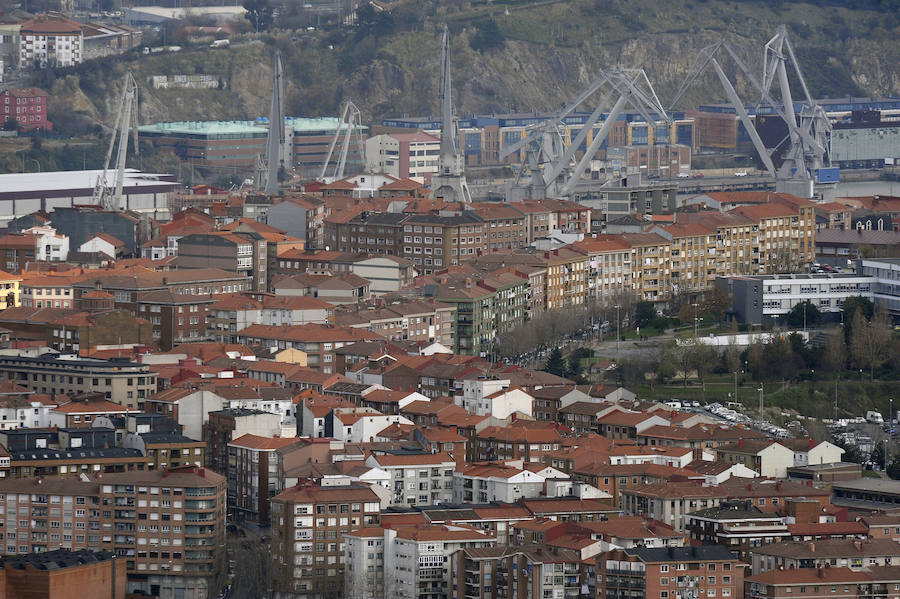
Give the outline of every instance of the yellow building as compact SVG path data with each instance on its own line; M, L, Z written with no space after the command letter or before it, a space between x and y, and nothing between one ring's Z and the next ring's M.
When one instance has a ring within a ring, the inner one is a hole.
M307 353L301 350L294 348L287 348L275 354L274 359L276 362L287 363L307 367Z
M710 289L714 283L717 274L716 263L716 230L704 224L675 224L657 226L650 230L669 241L669 272L672 296L695 296Z
M636 299L654 302L668 301L672 296L672 291L670 273L670 242L660 235L653 233L621 234L623 239L631 245L632 286Z
M20 306L20 287L21 277L0 271L0 310L4 310L7 308Z

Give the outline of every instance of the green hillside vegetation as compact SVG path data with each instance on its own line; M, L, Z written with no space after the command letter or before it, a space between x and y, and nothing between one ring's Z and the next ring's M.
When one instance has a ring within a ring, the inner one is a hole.
M856 2L851 9L837 2L821 3L703 0L674 0L661 5L654 0L572 0L533 2L524 0L487 3L402 1L391 15L364 14L355 27L329 26L311 33L274 29L264 33L238 35L227 49L209 49L207 40L194 46L182 34L171 37L184 47L182 52L145 55L134 53L90 62L73 69L39 72L34 83L52 91L50 115L63 133L90 134L113 120L118 87L126 70L132 70L141 87L141 123L169 120L246 119L268 111L272 53L277 49L283 54L287 79L287 114L302 116L335 115L342 100L350 97L373 123L386 116L436 114L440 27L445 21L451 28L456 109L458 113L551 110L564 105L606 65L644 66L664 105L675 94L699 49L724 37L739 47L748 63L757 68L763 45L780 23L786 23L812 93L819 96L899 94L900 90L900 22L898 0ZM221 80L220 90L153 90L148 85L151 75L210 73ZM684 98L679 109L725 99L719 85L708 72ZM737 85L747 101L757 100L743 81Z

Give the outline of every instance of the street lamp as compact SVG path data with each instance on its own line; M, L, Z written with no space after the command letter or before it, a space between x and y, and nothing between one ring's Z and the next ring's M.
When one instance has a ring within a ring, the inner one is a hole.
M761 420L764 420L764 392L763 385L764 384L760 383L760 387L758 388L759 394L759 412Z
M615 305L617 317L616 315L616 329L617 333L616 338L616 352L619 353L620 335L620 305Z

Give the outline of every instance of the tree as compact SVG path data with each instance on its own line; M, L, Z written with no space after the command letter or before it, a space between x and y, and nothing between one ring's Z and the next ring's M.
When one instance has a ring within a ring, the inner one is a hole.
M856 312L861 311L866 320L870 320L874 313L874 304L867 298L860 296L850 296L842 303L842 319L844 326L845 340L849 345L852 334L852 324L853 318Z
M635 306L635 311L634 315L635 321L635 325L639 327L648 325L657 315L656 309L652 303L648 301L639 301Z
M884 462L885 456L883 443L876 443L874 448L869 457L870 462L875 466L879 468L884 467Z
M826 372L833 372L836 378L846 367L847 349L845 340L843 334L832 334L827 337L821 359L821 365Z
M505 41L504 37L500 31L496 21L491 20L481 21L475 24L476 30L469 43L471 48L482 53L487 50L491 50L502 47Z
M566 362L565 377L572 380L579 381L583 378L583 369L581 361L577 356L571 355Z
M714 314L718 322L724 321L727 311L731 309L733 298L726 288L715 284L710 290L705 293L701 307L703 313L710 313Z
M875 312L871 321L866 321L861 310L855 310L851 324L851 331L850 351L853 362L859 369L866 368L870 370L870 380L874 380L874 371L887 361L890 357L887 351L892 341L892 334L889 318L885 310L880 307Z
M561 350L557 347L551 351L544 369L547 372L561 377L565 376L566 370L566 361L562 354Z
M243 7L246 11L245 18L249 20L254 29L258 32L267 30L273 23L273 9L269 4L268 0L244 0Z
M888 465L887 472L888 477L895 480L900 479L900 455L893 458Z
M808 300L795 304L788 314L787 319L788 325L795 328L807 326L815 326L821 318L821 314L817 306L816 306Z

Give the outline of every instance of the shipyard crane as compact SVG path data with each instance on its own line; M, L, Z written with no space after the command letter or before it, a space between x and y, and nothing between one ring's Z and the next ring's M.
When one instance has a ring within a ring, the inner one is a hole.
M522 140L504 148L500 157L505 157L524 148L529 154L529 166L532 171L532 188L543 194L567 197L572 195L590 161L607 138L615 121L628 105L637 111L649 126L661 121L667 124L671 122L644 70L619 67L614 67L604 71L568 105L554 117L534 126ZM553 132L558 131L568 117L597 92L604 92L602 98L583 124L575 139L558 151L552 145L549 149L542 145L546 139L553 140ZM602 125L593 137L579 161L572 167L576 152L586 142L588 134L602 117ZM537 157L542 154L551 158L542 169L536 165ZM610 102L615 96L616 101L606 114ZM540 144L542 151L536 150Z
M755 76L730 43L721 40L700 50L699 54L671 104L673 108L687 90L709 65L713 68L766 170L776 183L776 191L790 193L807 198L813 197L814 172L829 166L824 139L831 128L824 110L811 97L787 36L786 27L782 25L776 34L765 46L765 62L761 80ZM723 52L731 58L740 71L760 94L760 102L769 105L788 127L790 145L781 168L777 171L771 158L776 148L766 148L755 127L743 102L722 67L718 57ZM789 84L787 64L789 60L801 84L806 98L798 121ZM782 102L777 102L770 92L777 77Z
M102 173L98 178L95 185L93 196L93 203L101 206L104 210L117 211L122 209L122 195L129 134L132 130L135 155L139 153L137 121L138 117L138 87L130 70L125 76L115 123ZM111 186L109 179L111 160L115 149L116 155L114 181Z
M455 201L471 203L472 197L465 176L465 160L459 149L458 130L458 123L453 113L449 29L444 24L441 51L441 73L439 94L442 120L438 171L432 178L432 198L442 198L446 201Z
M284 164L285 127L284 120L284 94L283 71L280 53L276 53L274 60L273 79L265 162L265 183L260 185L260 189L269 195L277 195L279 191L278 172ZM261 183L262 177L258 177Z
M362 134L362 117L358 108L351 100L346 100L343 105L340 120L333 136L319 179L324 182L331 182L342 179L344 176L348 154L352 143L355 143L363 165L365 165L365 147ZM327 175L338 140L343 137L340 153L331 176Z

